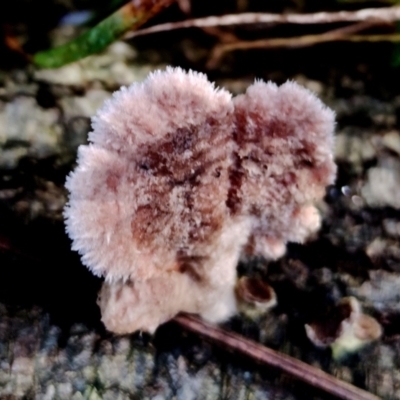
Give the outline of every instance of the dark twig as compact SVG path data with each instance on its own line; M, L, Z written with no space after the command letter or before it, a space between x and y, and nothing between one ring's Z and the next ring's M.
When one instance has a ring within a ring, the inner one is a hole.
M238 352L251 358L256 361L279 369L300 380L339 398L345 400L379 400L379 397L358 388L346 382L340 380L322 371L303 362L286 355L277 352L234 333L226 331L216 326L210 325L195 317L184 314L180 314L173 320L186 329L206 338L232 351Z

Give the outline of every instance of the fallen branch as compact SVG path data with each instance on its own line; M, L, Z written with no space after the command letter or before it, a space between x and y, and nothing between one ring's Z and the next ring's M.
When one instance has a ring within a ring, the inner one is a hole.
M165 31L188 28L203 28L250 24L325 24L345 22L357 22L370 21L390 23L400 20L400 6L394 6L392 7L372 8L353 11L323 12L304 14L284 14L262 13L253 13L231 14L220 16L213 16L176 22L161 24L137 31L126 33L125 40L133 37Z
M314 387L322 390L343 400L379 400L379 397L338 379L322 371L303 362L254 342L239 335L208 324L192 316L182 314L174 318L174 321L183 327L230 350L243 354L258 362L274 367Z

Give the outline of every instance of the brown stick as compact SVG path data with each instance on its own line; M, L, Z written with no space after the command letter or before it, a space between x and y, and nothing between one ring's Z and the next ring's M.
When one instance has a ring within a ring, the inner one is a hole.
M233 50L244 50L260 48L298 47L308 46L320 43L335 41L364 42L379 42L383 41L392 42L400 42L400 34L363 35L337 35L323 34L321 35L307 35L291 38L277 38L253 41L253 42L244 41L228 44L224 44L220 46L220 51L224 53Z
M377 22L370 21L366 21L330 31L326 33L314 35L305 35L296 37L263 39L252 41L240 41L228 43L217 44L212 51L210 58L207 64L207 68L215 68L225 53L237 50L245 50L263 48L263 49L284 48L296 48L310 46L317 44L337 41L360 42L377 42L381 41L396 42L400 42L400 34L357 35L351 33L360 32L377 24Z
M323 12L304 14L283 14L261 13L252 13L232 14L220 16L213 16L170 23L161 24L144 29L128 33L125 37L126 39L142 35L171 30L196 27L197 28L227 26L249 24L326 24L342 22L355 22L370 21L390 23L400 20L400 6L395 6L391 7L372 8L353 11Z
M189 315L181 314L173 319L183 327L230 350L243 354L258 362L277 368L302 381L314 387L322 390L343 400L379 400L379 397L338 379L320 370L305 363L261 345L234 333L229 332L215 326L207 324L199 319Z

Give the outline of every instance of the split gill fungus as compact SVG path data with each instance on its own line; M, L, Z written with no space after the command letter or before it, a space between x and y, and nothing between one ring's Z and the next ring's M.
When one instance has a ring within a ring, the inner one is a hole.
M245 93L234 98L225 89L218 89L201 73L169 67L165 70L151 73L144 82L121 88L108 100L92 119L92 130L89 135L89 144L79 147L77 168L68 176L66 186L70 194L65 210L66 229L84 263L94 274L105 278L99 299L103 322L108 330L120 334L141 330L151 332L180 312L194 313L211 322L224 321L237 311L235 291L237 276L236 269L239 259L253 255L274 259L284 255L287 241L302 242L320 227L320 216L314 204L324 196L326 186L334 182L336 170L332 155L333 147L334 115L313 93L291 81L279 86L271 82L255 81Z

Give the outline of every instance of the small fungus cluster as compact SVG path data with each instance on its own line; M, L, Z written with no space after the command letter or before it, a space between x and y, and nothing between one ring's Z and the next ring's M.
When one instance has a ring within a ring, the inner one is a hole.
M236 312L236 266L241 256L258 255L272 259L282 256L288 241L302 242L320 226L320 217L314 204L323 197L326 186L333 182L336 170L332 154L334 122L334 113L309 91L291 81L279 86L257 80L245 93L234 98L225 90L215 88L203 74L176 68L153 72L143 83L135 83L114 93L93 119L89 145L80 146L77 167L66 180L70 196L65 211L67 231L73 242L73 248L81 254L83 262L94 274L105 278L99 300L103 322L108 330L121 334L142 330L152 332L161 324L182 311L201 315L204 319L214 322L223 321Z
M329 311L325 317L305 326L307 336L317 347L331 347L334 358L340 359L350 353L355 352L370 342L378 339L382 334L382 328L378 321L372 317L363 313L360 304L356 298L352 297L345 297L334 307Z

